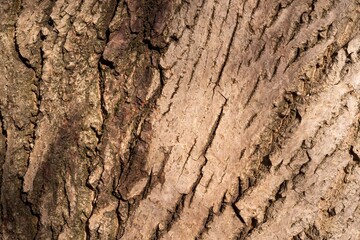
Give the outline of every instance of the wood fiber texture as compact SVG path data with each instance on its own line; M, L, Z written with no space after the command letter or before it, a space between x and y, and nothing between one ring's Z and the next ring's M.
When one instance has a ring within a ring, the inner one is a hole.
M0 0L0 176L1 182L0 239L288 239L360 239L360 136L359 132L360 96L360 0L202 0L196 1L166 0Z

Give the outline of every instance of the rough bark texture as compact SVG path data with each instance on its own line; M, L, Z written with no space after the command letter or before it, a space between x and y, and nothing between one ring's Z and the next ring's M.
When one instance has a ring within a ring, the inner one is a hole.
M297 239L360 239L360 136L359 132L360 100L360 0L210 0L204 1L166 0L28 0L0 0L0 119L1 239Z

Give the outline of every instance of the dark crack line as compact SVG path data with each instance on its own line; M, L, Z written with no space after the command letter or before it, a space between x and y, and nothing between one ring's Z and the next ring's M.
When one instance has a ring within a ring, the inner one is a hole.
M92 233L91 235L90 222L90 220L92 217L94 213L94 209L95 210L97 205L98 189L95 190L97 191L92 190L96 193L95 194L92 204L92 208L90 214L87 218L85 225L85 236L86 240L90 240L91 238Z
M106 78L105 73L103 70L103 65L109 66L110 68L114 68L110 61L110 66L108 63L101 55L98 62L98 71L99 77L98 84L100 95L100 106L102 118L101 131L99 133L97 129L93 129L96 135L98 142L96 148L96 156L102 161L101 153L99 147L101 145L104 131L106 127L106 121L109 114L106 108L105 95L105 80ZM93 199L91 212L85 224L85 236L87 240L90 240L91 238L90 220L93 215L97 205L96 204L99 192L99 185L95 189L87 184L87 187L94 192L94 199ZM112 10L112 15L109 24L111 23L116 14L116 10L120 4L120 0L117 0ZM109 37L109 25L105 32L106 38L104 45L105 47L110 40ZM102 169L100 180L101 180L104 169ZM81 6L83 2L82 0ZM89 175L91 174L89 171ZM120 221L119 224L120 227Z
M180 77L177 82L176 85L176 86L173 93L172 94L170 98L170 100L174 98L174 97L177 93L180 87L180 82L182 78L183 77Z
M281 11L285 8L281 6L283 5L282 4L280 1L280 4L279 2L275 8L275 13L276 14L272 15L270 23L265 27L269 28L274 24L277 19L279 19L279 18Z
M245 221L242 216L241 217L240 210L236 207L235 203L232 203L231 206L235 214L235 215L240 221L241 222L245 225L246 225Z
M19 45L17 41L17 34L15 33L14 35L14 42L15 50L19 59L27 68L32 69L35 73L36 71L35 67L31 65L29 60L22 55L20 50ZM16 23L15 26L15 32L18 31L17 30Z
M33 140L33 145L35 142L35 132L38 124L38 118L40 111L40 103L41 99L40 94L40 89L38 84L40 76L38 74L35 67L31 65L30 61L21 54L20 48L17 37L18 28L17 25L17 20L14 24L14 36L13 40L15 52L17 53L18 58L24 65L28 69L34 72L35 77L34 84L37 89L35 93L37 110L36 117L36 121L32 123L34 124L34 129L32 130L31 137ZM26 193L21 189L19 193L21 200L24 204L28 208L31 215L37 218L37 231L35 235L35 239L38 234L40 230L41 224L41 214L34 212L33 204L29 201ZM0 110L0 118L2 125L2 133L5 134L6 139L5 144L6 152L8 147L7 139L7 135L6 126L4 129L4 119ZM27 161L27 165L29 165L29 160L32 148L28 154ZM20 186L23 187L24 180L22 176L20 179L21 183ZM21 9L20 11L17 16L17 19L21 14ZM23 2L22 4L22 0L20 4L20 9L22 8ZM42 63L42 55L41 57L41 65ZM6 159L6 154L5 157Z
M145 16L143 22L145 25L143 31L143 37L140 44L143 44L149 52L151 56L150 59L149 66L152 66L155 70L159 72L160 78L160 83L152 95L149 99L141 103L141 108L140 112L135 115L133 119L133 129L137 129L141 127L139 134L134 132L132 138L129 142L130 149L133 149L136 145L137 141L142 139L140 137L144 129L143 128L144 126L139 125L146 120L156 107L158 99L162 96L162 92L166 81L164 70L159 62L152 62L152 56L161 55L167 50L168 44L164 47L160 47L156 45L152 42L151 33L154 29L153 30L152 22L150 22L149 16ZM131 150L130 154L127 158L127 164L122 171L119 176L119 180L116 186L114 186L114 192L118 191L120 185L123 178L127 178L128 169L131 169L132 160L131 162L132 155L133 155ZM156 182L149 180L146 192L143 196L145 199L147 195L151 190ZM164 163L164 168L166 163Z
M173 146L172 146L169 151L164 151L164 159L162 161L157 174L156 176L158 180L161 184L161 189L163 186L163 185L165 178L165 168L170 158L172 152Z
M213 172L209 180L205 185L204 188L205 186L205 195L207 193L208 189L209 185L210 187L211 182L213 182L214 173ZM220 180L220 183L223 179L223 175ZM227 169L223 170L226 171L226 170Z
M186 27L193 31L194 30L194 26L196 26L199 20L200 14L203 9L204 9L203 7L206 1L207 0L202 0L202 1L200 5L199 7L198 5L194 18L194 23L191 25L186 25Z
M21 54L20 48L17 37L18 29L17 25L17 21L15 21L14 26L14 36L13 40L15 48L15 50L17 54L19 59L27 68L32 69L36 74L36 68L33 66L31 64L29 60ZM22 12L23 3L24 2L20 1L20 11L17 16L17 20L18 19Z
M66 198L67 207L69 218L71 215L71 202L70 198L69 193L66 186L66 181L65 176L62 176L63 186L63 190L65 194ZM65 221L65 218L64 219Z
M284 40L283 34L280 35L282 36L277 37L275 40L275 42L273 50L273 54L275 54L279 48L282 42L283 44Z
M105 84L106 78L105 73L103 69L103 65L109 66L112 70L114 67L113 63L108 61L103 58L103 56L100 56L98 63L99 82L100 98L100 104L103 121L102 123L101 130L102 132L100 133L102 136L105 126L105 122L108 117L108 112L106 108L106 103L104 98L105 92ZM116 14L116 10L121 2L117 0L115 5L113 9L112 15L109 24L111 23ZM110 40L110 33L109 26L106 30L106 39L104 45L106 46ZM100 145L101 139L101 137L98 142Z
M298 46L295 51L294 49L294 53L293 56L289 61L286 66L283 72L284 74L290 66L298 60L299 60L300 54L301 54L301 50Z
M240 177L237 177L238 181L237 197L234 199L233 203L236 204L241 198L243 194L244 190L242 188L242 182Z
M229 190L226 190L223 195L220 205L219 212L220 214L219 215L224 213L224 211L228 204L228 202L226 202L226 195L228 191Z
M189 201L189 208L191 205L196 192L197 187L199 184L202 178L204 173L203 174L203 169L206 165L208 161L208 160L204 154L204 159L205 159L201 166L200 167L199 173L197 178L192 187L191 188L191 193Z
M3 169L7 154L8 144L7 136L7 132L5 124L4 115L3 117L2 113L0 109L0 115L1 133L4 138L4 155L2 156L0 155L1 172L0 173L1 178L0 180L2 183L3 179L2 177L4 170L5 169ZM0 184L0 197L2 198L3 191L2 186L2 184ZM0 205L0 212L2 213L3 211L3 207L1 203ZM4 221L3 217L3 213L2 215L1 213L0 219L2 223Z
M177 203L176 202L175 211L171 214L170 223L169 221L166 227L167 231L169 231L173 225L174 222L178 219L179 219L180 215L182 212L185 206L186 194L182 194Z
M266 44L265 42L261 47L255 59L255 62L257 62L261 57L264 53L265 52Z
M253 16L258 8L259 8L260 2L260 0L257 0L257 1L253 9L252 10L250 17L250 19L253 19Z
M210 39L212 27L213 27L213 21L215 17L215 15L216 3L213 7L212 12L208 26L206 40L204 44L204 47L202 47L199 55L195 62L191 72L189 81L187 85L188 85L188 90L194 77L195 72L199 63L203 53L207 46Z
M173 102L170 102L166 111L162 113L162 117L163 117L170 112Z
M203 226L202 227L199 231L196 237L195 236L195 240L199 240L203 238L203 234L207 232L209 228L209 225L212 221L213 223L214 215L213 207L210 207L208 211L208 215L207 216L204 220Z
M278 68L280 64L280 61L281 57L279 57L276 61L272 72L270 78L269 82L270 81L275 77L275 76L277 72Z
M223 112L228 100L225 97L225 100L222 106L221 107L220 113L218 114L217 118L212 127L208 137L208 140L205 145L200 157L198 158L204 157L204 161L200 167L199 173L198 177L194 183L191 189L191 194L189 203L189 207L191 205L193 198L195 195L196 189L200 182L203 176L203 169L206 165L208 161L207 157L206 156L207 152L211 146L216 134L216 132L220 124L222 118L224 114Z
M358 163L360 163L360 156L354 151L354 147L352 145L349 150L349 153L354 161Z
M281 195L287 190L287 186L288 180L284 180L279 186L274 198L272 198L268 199L268 204L269 205L265 206L264 215L264 217L262 221L260 222L255 218L254 217L250 220L252 220L252 224L245 237L251 234L255 227L257 228L261 228L262 225L266 223L269 217L270 213L270 211L274 206L276 202L281 201L285 199L285 196Z
M33 214L34 218L35 216L37 221L36 225L37 231L35 235L34 239L38 239L37 237L41 228L42 225L41 220L41 214L35 211L33 205L33 203L28 200L28 195L22 190L20 193L20 198L25 205L29 210L32 216Z
M182 176L183 172L184 171L188 161L190 159L191 155L192 152L196 144L197 140L196 138L193 144L188 152L188 155L183 165L182 169L178 178L178 182L180 178Z
M100 106L101 110L102 118L101 132L99 134L98 130L92 127L91 129L95 132L98 141L96 149L96 156L100 159L102 159L99 147L101 145L103 133L105 128L105 120L107 119L108 113L105 107L104 94L105 82L103 76L103 74L102 65L100 61L98 63L99 81L98 81L100 93ZM87 240L91 240L90 220L93 214L96 207L96 201L98 194L98 189L96 188L94 189L92 185L86 184L88 188L92 190L95 194L94 199L92 203L92 208L91 213L87 220L85 224L85 236ZM91 172L89 172L90 176ZM102 176L102 172L101 175Z
M245 130L251 126L251 125L254 121L258 114L259 113L256 113L252 115L246 124L244 130Z
M255 93L259 85L260 79L261 78L259 75L252 90L251 91L249 96L245 104L244 103L244 107L247 107Z
M225 99L225 101L221 107L220 113L218 114L217 118L214 123L211 129L210 133L208 137L208 141L207 141L203 150L202 153L203 156L206 155L206 154L212 143L215 137L216 133L217 130L220 124L222 118L224 114L224 108L227 104L228 99Z
M36 90L34 91L33 91L36 97L36 112L35 116L36 120L31 122L35 125L34 126L31 135L32 141L32 145L33 145L30 149L27 160L27 168L29 167L30 163L30 159L31 155L33 152L34 147L36 143L37 138L36 133L40 125L40 119L42 115L41 108L42 101L41 86L41 80L43 72L44 62L44 57L43 55L44 53L41 47L40 49L40 73L36 77L34 84L36 86Z
M134 117L134 129L138 129L139 125L143 122L143 120L147 119L154 109L155 109L157 100L162 96L162 93L165 83L164 69L158 63L157 69L159 70L160 78L160 84L156 89L153 94L145 104L144 103L143 109L138 115ZM129 173L128 169L131 169L132 161L131 161L133 154L133 150L130 150L130 152L126 166L121 168L123 169L119 176L119 180L116 186L114 186L114 191L118 195L120 195L119 188L122 178L127 178ZM155 186L156 182L152 181L152 172L151 172L148 180L147 185L142 194L142 198L141 200L145 199L152 189ZM134 149L137 141L143 141L140 137L143 130L144 126L141 126L140 132L134 135L130 142L131 149ZM119 223L119 227L121 227L121 223ZM121 195L119 200L121 200Z
M292 27L292 32L290 34L289 39L286 45L287 45L295 39L295 38L299 33L301 29L302 25L300 22L295 22L293 26Z
M223 42L221 42L218 50L214 59L213 63L211 67L213 69L216 67L217 63L217 61L219 57L223 44Z
M240 16L239 13L237 13L235 26L234 26L231 37L229 43L227 47L225 58L221 66L220 70L213 88L213 97L215 93L215 88L218 87L222 78L225 67L229 59L230 53L231 50L234 43L236 33L238 28Z
M176 203L173 209L175 210L173 211L169 211L168 209L169 214L167 219L164 224L165 229L161 231L158 225L157 227L152 235L152 238L150 239L159 239L166 233L170 231L172 227L180 217L181 214L185 206L185 201L187 196L186 194L182 194Z
M153 186L153 176L152 169L151 169L149 174L148 177L147 181L143 190L142 191L141 196L141 200L142 200L146 199L148 195L151 191L151 189Z
M223 29L223 26L226 21L228 18L229 13L231 8L232 0L229 0L227 8L226 14L222 21L220 25L220 29ZM221 35L221 32L220 33Z
M5 138L5 146L7 150L7 136L8 136L6 127L5 123L5 119L3 115L1 109L0 111L0 115L1 131L2 134Z
M129 212L129 202L124 200L119 200L116 212L117 218L119 225L117 229L117 235L116 233L117 239L121 239L124 233L124 227L126 220L125 220L122 218L123 214L121 212L121 203L122 201L126 203L127 205L127 211L125 219L126 218L128 217L130 213Z
M194 77L195 72L197 68L198 63L199 63L202 56L203 50L205 48L203 48L200 53L194 64L193 68L192 68L189 80L187 84L188 86L188 91L190 87L193 79Z
M17 36L18 31L17 22L15 22L14 27L14 32L15 32L13 40L14 44L14 47L17 54L18 58L26 67L27 68L34 72L35 75L34 84L36 86L36 90L32 90L34 93L36 97L36 103L37 111L36 116L35 114L36 119L35 121L31 121L34 125L31 135L32 140L32 144L35 145L36 135L36 131L38 127L39 123L39 116L41 113L40 108L42 97L40 91L40 80L42 75L43 59L43 52L41 48L40 49L40 74L37 70L36 67L32 66L29 59L26 58L22 55L18 41ZM28 166L30 161L29 159L32 152L32 147L31 147L28 153L27 164ZM23 3L21 1L20 8L21 8ZM21 14L21 10L18 14L19 17ZM22 186L23 184L23 179L22 181ZM50 8L52 7L51 5Z
M105 78L105 73L103 72L102 65L101 61L98 62L99 81L100 99L100 103L102 118L103 119L101 129L102 132L100 133L102 136L103 131L104 131L106 119L108 118L108 114L109 114L106 108L106 104L104 96L105 94L105 82L106 76ZM99 144L102 138L99 138Z
M278 20L283 9L287 8L288 7L292 4L293 1L291 1L291 2L284 6L282 6L282 3L278 3L274 9L275 9L275 14L273 14L270 18L272 19L268 23L264 25L260 35L259 39L261 39L266 31L268 29Z
M243 194L244 190L242 188L242 184L241 179L242 178L238 177L238 190L236 198L231 202L231 206L234 212L236 217L245 225L247 225L246 224L243 218L240 213L240 210L237 208L236 203L239 202Z
M247 148L245 148L241 150L240 155L238 159L240 161L243 157L245 153L246 149Z

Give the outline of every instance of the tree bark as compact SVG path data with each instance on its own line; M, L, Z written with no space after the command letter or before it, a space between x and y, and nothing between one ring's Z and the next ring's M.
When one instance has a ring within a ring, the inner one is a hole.
M0 0L0 119L1 239L360 239L360 137L359 133L360 99L360 0L227 0L223 1L137 0L45 0L15 1Z

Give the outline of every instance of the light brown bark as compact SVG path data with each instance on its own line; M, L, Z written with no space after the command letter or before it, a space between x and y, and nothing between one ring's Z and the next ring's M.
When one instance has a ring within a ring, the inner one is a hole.
M359 107L360 71L360 2L356 0L232 0L220 1L106 0L11 1L1 0L0 5L0 119L1 239L360 239L360 165Z

